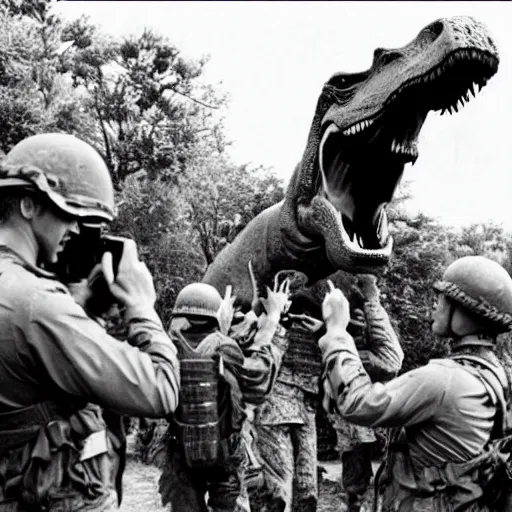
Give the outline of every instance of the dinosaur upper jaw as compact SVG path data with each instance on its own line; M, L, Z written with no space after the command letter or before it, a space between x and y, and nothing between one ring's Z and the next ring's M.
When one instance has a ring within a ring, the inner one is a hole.
M322 239L329 262L337 269L345 269L354 272L371 272L387 264L391 255L393 242L388 230L386 207L393 198L406 164L415 162L419 155L418 136L429 111L435 110L455 112L469 99L469 93L474 94L475 84L481 88L497 70L498 59L483 51L461 49L450 53L439 65L423 74L412 78L382 101L380 108L366 109L365 115L347 123L342 106L334 105L323 118L322 134L318 147L318 158L313 171L313 197L297 206L299 230L312 240Z

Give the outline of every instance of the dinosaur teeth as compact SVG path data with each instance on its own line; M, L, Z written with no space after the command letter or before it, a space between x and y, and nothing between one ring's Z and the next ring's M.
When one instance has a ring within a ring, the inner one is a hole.
M400 143L393 139L391 146L391 152L396 154L400 154L412 157L415 161L418 156L418 152L417 148L416 143L405 143L407 142Z
M345 136L353 135L357 133L359 133L373 124L374 120L367 119L359 122L351 126L342 132Z

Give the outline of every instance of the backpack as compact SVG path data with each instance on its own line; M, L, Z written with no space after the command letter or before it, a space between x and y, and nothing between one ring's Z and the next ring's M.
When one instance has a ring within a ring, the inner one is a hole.
M222 342L228 339L219 333L210 334L195 348L191 347L180 333L174 333L173 340L177 344L180 364L180 375L181 379L179 404L174 415L175 430L187 467L194 469L206 469L218 466L224 466L230 455L232 442L231 435L241 430L241 422L245 417L235 413L240 410L241 392L236 378L231 371L229 361L222 352ZM239 402L237 407L234 402ZM217 347L216 351L211 349Z

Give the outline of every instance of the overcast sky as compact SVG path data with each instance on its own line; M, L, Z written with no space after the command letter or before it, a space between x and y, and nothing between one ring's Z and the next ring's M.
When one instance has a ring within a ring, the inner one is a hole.
M106 32L116 35L138 34L147 26L168 37L189 58L210 55L204 80L219 85L231 98L226 120L229 138L235 142L231 152L236 162L249 162L271 166L286 183L303 152L316 101L323 83L336 71L361 71L369 68L375 47L395 48L405 45L426 25L438 18L457 15L472 15L487 25L499 48L501 61L498 73L478 95L456 115L429 114L420 136L420 156L414 167L406 166L405 179L412 180L413 208L437 217L446 224L463 225L473 222L493 220L512 229L512 130L510 126L512 110L512 35L510 29L512 2L336 2L302 1L298 2L190 1L119 1L60 1L55 9L71 19L85 13Z

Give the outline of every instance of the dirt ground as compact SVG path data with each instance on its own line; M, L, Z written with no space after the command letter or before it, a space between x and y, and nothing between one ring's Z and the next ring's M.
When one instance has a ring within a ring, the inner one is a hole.
M124 495L123 504L120 509L121 512L170 512L170 508L165 508L161 506L158 493L158 484L159 470L153 466L145 465L136 459L130 454L124 478ZM339 464L330 462L320 464L325 470L319 486L319 492L320 496L318 512L344 512L346 508L343 502L343 497L338 482L341 470ZM367 506L361 512L368 512L372 509Z

